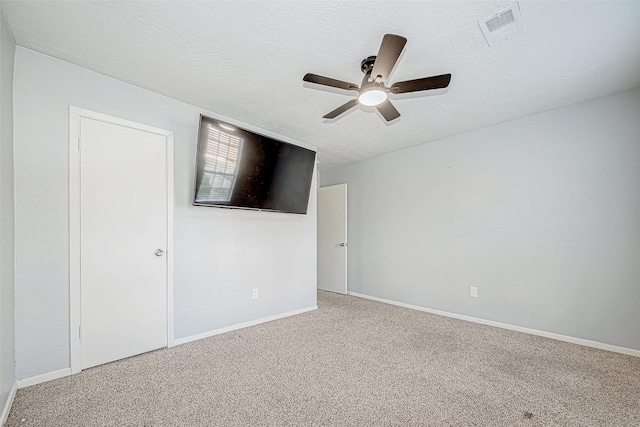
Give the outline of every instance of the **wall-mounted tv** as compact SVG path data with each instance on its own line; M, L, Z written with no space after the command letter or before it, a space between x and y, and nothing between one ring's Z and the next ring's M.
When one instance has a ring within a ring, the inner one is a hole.
M271 138L256 133L222 121L201 115L199 128L194 199L194 205L261 210L303 214L307 212L310 190L316 155L315 151Z

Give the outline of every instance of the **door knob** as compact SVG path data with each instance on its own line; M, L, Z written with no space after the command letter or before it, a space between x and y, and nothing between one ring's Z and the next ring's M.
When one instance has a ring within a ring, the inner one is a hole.
M156 249L154 252L155 255L159 257L164 255L164 251L161 249Z
M346 247L347 246L346 243L343 242L343 243L338 244L342 247Z

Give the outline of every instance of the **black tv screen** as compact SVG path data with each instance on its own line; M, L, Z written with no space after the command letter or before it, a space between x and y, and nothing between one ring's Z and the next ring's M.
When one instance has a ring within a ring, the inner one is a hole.
M200 116L196 170L194 205L263 210L303 214L307 212L310 190L316 155L314 151L299 146L273 139L209 117Z

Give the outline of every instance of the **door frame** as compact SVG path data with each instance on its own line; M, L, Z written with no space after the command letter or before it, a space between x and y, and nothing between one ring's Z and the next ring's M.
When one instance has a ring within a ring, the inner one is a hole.
M344 187L344 209L345 207L344 215L345 231L344 246L344 261L345 259L344 283L345 283L343 295L348 295L349 291L348 290L348 185L346 182L344 183L335 184L317 188L318 210L320 207L320 203L319 198L321 189L325 188L338 187ZM319 234L319 227L317 231ZM324 290L319 288L317 289ZM319 255L319 249L318 252Z
M80 242L81 232L80 223L81 203L80 134L80 123L82 118L96 120L164 136L166 140L167 202L167 246L166 251L167 307L167 347L174 347L174 316L173 249L174 170L174 133L169 131L141 124L77 107L71 105L69 109L69 244L70 248L69 257L69 267L70 349L70 366L72 375L82 370L82 359L80 332L81 320Z

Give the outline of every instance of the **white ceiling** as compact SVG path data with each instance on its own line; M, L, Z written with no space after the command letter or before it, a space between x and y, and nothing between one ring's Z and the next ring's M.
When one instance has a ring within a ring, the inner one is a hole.
M241 121L318 147L321 169L357 160L631 88L640 85L640 2L520 2L526 33L493 47L487 46L477 22L514 2L341 1L179 2L116 1L96 2L56 2L2 1L17 44ZM389 127L375 114L355 110L334 123L324 123L322 116L347 101L349 96L303 86L302 78L307 71L359 84L362 77L359 64L364 57L376 54L384 33L396 33L409 39L390 82L448 73L453 75L447 94L393 100L403 117Z

